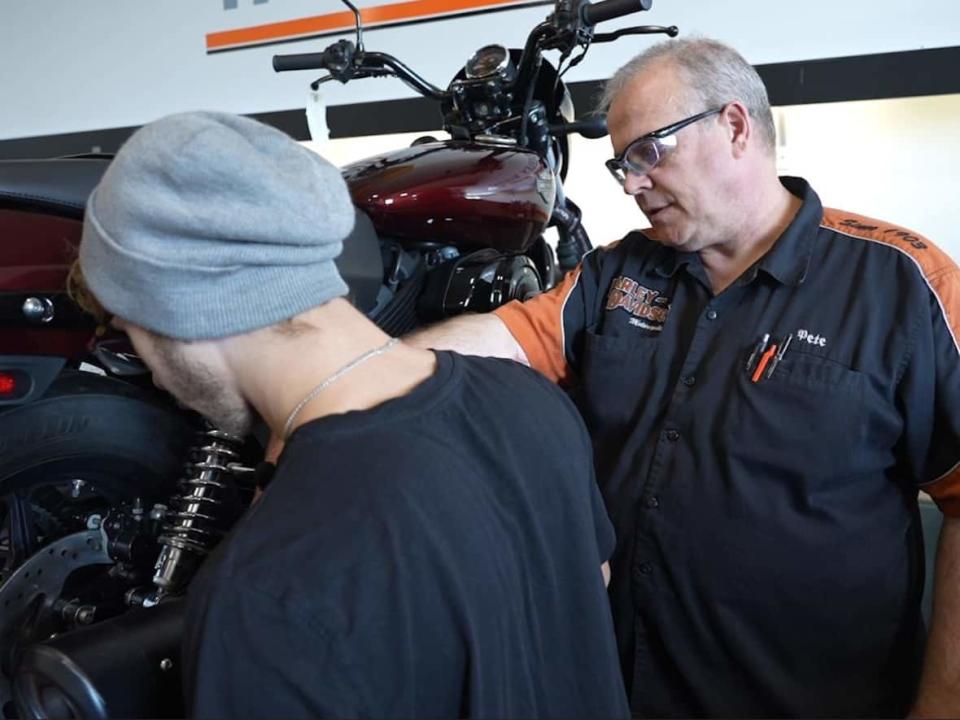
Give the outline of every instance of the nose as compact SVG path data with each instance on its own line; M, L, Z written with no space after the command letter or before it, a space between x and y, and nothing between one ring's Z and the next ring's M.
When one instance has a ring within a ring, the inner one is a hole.
M623 189L626 194L634 196L643 190L650 189L653 185L647 173L642 174L628 171L623 184Z

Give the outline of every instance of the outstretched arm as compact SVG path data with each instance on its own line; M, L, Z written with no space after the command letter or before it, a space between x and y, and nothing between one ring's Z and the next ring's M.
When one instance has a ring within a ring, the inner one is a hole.
M415 332L404 337L404 342L423 349L450 350L463 354L511 359L529 366L528 358L519 344L503 322L495 314L476 314L460 316Z

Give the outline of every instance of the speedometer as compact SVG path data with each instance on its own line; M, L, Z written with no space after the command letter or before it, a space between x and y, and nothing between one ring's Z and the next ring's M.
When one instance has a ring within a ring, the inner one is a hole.
M495 75L504 75L511 65L509 51L501 45L494 44L479 48L465 65L465 73L467 78L473 79L489 77Z

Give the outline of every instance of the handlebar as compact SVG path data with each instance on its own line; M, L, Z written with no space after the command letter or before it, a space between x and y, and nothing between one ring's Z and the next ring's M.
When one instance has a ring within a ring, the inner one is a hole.
M334 79L344 83L355 78L393 75L399 78L423 96L437 100L442 100L447 96L444 92L424 79L398 59L389 54L376 52L365 52L346 40L340 40L318 53L279 55L273 56L273 67L276 72L322 69L329 73L329 77L322 78L314 83L313 87L327 79Z
M559 135L565 135L573 133L577 133L588 139L597 139L605 137L609 134L605 114L595 114L570 123L556 124L549 125L549 129L552 134Z
M652 0L603 0L597 3L581 5L580 17L586 25L593 26L597 24L633 13L649 10L652 5Z
M454 127L472 128L469 132L481 131L491 123L502 124L501 118L508 115L521 118L517 142L528 147L527 127L533 116L535 90L545 50L561 50L561 63L578 46L585 52L591 41L608 42L625 34L655 33L676 34L676 28L646 26L620 29L607 35L594 34L594 26L603 22L650 9L654 0L602 0L592 4L587 0L556 0L554 12L534 28L528 36L512 77L504 76L498 79L483 79L483 86L473 82L467 89L460 80L455 80L447 91L433 85L395 57L386 53L365 51L360 40L358 23L357 44L341 38L320 52L273 56L273 69L278 72L312 70L323 70L327 73L311 83L315 90L320 83L335 80L343 83L362 78L392 76L400 79L422 96L450 104L445 113L449 113ZM541 128L538 138L549 132L558 135L578 132L588 137L601 137L606 133L601 120ZM497 104L497 114L488 113L488 99ZM488 93L491 98L466 98L471 94ZM473 117L472 105L485 109ZM583 57L582 53L571 61L570 68ZM342 1L355 10L348 0Z
M273 69L277 72L296 71L312 69L320 69L325 67L326 52L318 53L306 53L300 54L278 55L273 55Z
M321 53L311 53L284 55L273 55L273 67L276 72L294 71L314 69L325 69L339 79L352 65L357 54L356 46L352 42L345 40L340 40L326 47Z

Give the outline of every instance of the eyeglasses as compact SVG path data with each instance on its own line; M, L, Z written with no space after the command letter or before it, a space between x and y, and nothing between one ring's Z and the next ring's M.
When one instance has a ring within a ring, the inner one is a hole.
M646 134L630 142L619 156L606 161L605 165L614 177L621 185L625 184L628 173L644 175L658 165L667 153L676 148L677 144L676 133L688 126L703 119L722 112L722 107L694 115L662 128Z

